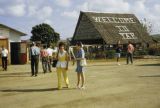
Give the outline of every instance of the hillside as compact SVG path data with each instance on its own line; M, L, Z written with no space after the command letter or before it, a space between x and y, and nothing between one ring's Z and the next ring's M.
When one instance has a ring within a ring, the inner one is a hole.
M159 42L160 42L160 34L153 34L155 35L151 35L154 41Z

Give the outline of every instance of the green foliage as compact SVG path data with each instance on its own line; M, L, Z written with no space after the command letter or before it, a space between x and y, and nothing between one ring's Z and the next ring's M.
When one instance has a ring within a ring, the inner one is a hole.
M134 53L134 55L138 56L147 55L154 55L159 56L160 54L160 48L155 48L154 47L147 49L139 50Z
M127 52L122 50L121 55L121 57L126 57Z
M32 32L31 30L32 35L30 40L33 41L41 41L42 44L46 44L57 43L60 38L59 33L55 32L53 28L49 25L44 23L37 25L33 27L32 28Z
M134 52L134 55L137 56L148 55L148 50L146 49L142 49L144 50L138 50Z
M111 59L114 58L115 54L115 50L109 50L105 52L107 57Z
M150 56L151 55L155 55L160 56L160 48L156 48L152 47L154 48L149 48L148 52Z

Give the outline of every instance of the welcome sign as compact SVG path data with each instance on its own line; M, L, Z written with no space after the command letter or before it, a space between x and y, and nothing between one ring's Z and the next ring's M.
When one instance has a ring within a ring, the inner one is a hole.
M133 14L127 14L121 13L123 14L117 13L105 13L87 12L80 12L80 15L77 24L74 34L73 39L71 39L75 42L80 41L87 44L99 44L104 42L107 44L117 44L118 40L119 41L123 44L129 43L127 42L130 41L133 43L140 43L144 42L148 43L152 41L152 40L145 30L143 28L137 17Z
M130 18L129 16L129 18L115 17L100 17L92 16L93 19L95 23L100 23L100 24L102 23L107 25L108 24L114 24L114 28L115 30L113 31L118 31L118 33L122 38L123 39L137 39L137 36L135 36L135 33L131 31L130 30L128 26L127 28L127 24L134 24L137 22L133 20L135 19L134 18Z

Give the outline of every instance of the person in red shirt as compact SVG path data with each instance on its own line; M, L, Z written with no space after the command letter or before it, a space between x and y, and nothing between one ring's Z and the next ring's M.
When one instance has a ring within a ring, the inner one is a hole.
M45 74L47 72L48 62L48 55L49 57L46 47L47 49L46 45L44 45L42 51L41 49L41 53L42 67Z
M132 65L133 63L133 57L134 47L129 40L127 48L127 64L129 64L129 58L131 62Z

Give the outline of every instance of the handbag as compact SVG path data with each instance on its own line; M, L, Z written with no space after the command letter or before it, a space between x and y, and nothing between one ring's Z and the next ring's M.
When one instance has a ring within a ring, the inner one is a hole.
M52 67L56 67L58 60L53 60Z
M56 59L53 60L52 67L54 67L55 68L57 64L58 60L59 49L57 53Z
M87 66L87 63L85 57L84 59L80 61L80 66Z

